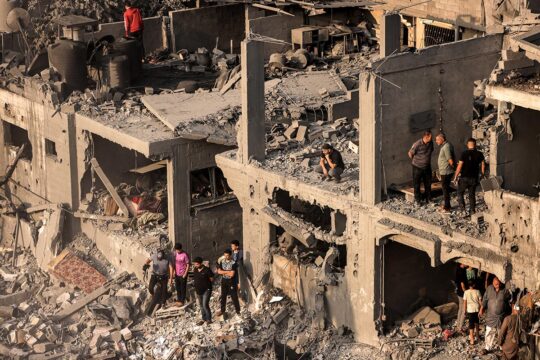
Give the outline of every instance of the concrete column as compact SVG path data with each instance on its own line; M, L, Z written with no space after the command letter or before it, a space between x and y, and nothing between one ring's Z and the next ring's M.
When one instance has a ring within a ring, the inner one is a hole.
M397 52L400 50L401 40L400 42L401 34L401 18L399 14L385 14L382 18L381 34L380 53L382 57L390 56L394 51Z
M242 112L238 137L238 160L246 165L251 158L259 161L264 161L265 155L265 123L264 72L263 44L260 42L245 40L241 44L241 65L242 69L241 86Z
M190 165L188 156L189 144L182 144L174 146L172 153L172 157L167 163L167 186L168 208L169 239L172 243L181 242L187 251L191 251L191 237L190 204L191 200L190 195Z
M359 89L360 106L359 115L359 127L361 130L359 133L359 171L360 201L368 205L374 205L381 201L381 180L382 176L381 157L381 127L380 120L381 102L382 100L379 91L381 84L379 79L367 72L361 73Z

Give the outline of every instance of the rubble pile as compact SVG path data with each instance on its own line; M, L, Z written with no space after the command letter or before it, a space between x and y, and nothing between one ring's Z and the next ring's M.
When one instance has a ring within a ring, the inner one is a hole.
M122 2L106 0L90 1L78 0L74 1L68 0L56 0L45 2L38 0L30 0L28 3L28 10L32 14L30 30L28 34L29 41L35 49L42 48L53 42L57 34L57 27L52 20L68 15L80 15L100 20L101 23L106 23L123 21L124 3ZM159 16L163 16L167 15L168 11L182 9L188 1L186 0L153 0L149 1L140 1L136 4L141 10L143 17Z
M337 329L320 329L315 312L305 311L282 295L275 289L268 289L259 299L255 308L251 311L244 308L241 315L225 320L221 317L216 319L210 325L193 325L199 322L200 314L196 306L187 307L181 318L157 319L147 319L138 326L146 328L146 342L144 347L149 355L156 359L165 359L174 354L184 359L214 359L223 357L243 359L247 358L270 359L283 358L284 352L290 359L299 357L319 359L335 358L337 349L344 352L338 358L347 359L345 350L353 343L352 335L345 328ZM214 315L219 309L219 291L215 288L210 305ZM364 345L358 350L373 355L374 349ZM353 348L348 352L354 352Z
M139 236L153 235L159 237L167 234L167 185L165 171L155 171L134 177L133 185L123 182L113 189L123 202L131 218L127 218L127 214L123 214L122 210L113 195L108 189L95 187L85 197L81 202L80 210L92 218L91 214L100 215L94 219L98 220L102 219L107 221L106 226L108 230L120 231L127 235L132 235L137 232Z
M290 124L284 123L273 124L267 137L267 155L265 166L282 173L288 174L308 183L320 183L322 175L315 172L314 167L319 163L322 145L329 142L336 149L341 152L345 165L345 170L342 176L342 183L331 185L343 193L358 193L358 143L357 122L353 119L341 118L331 122L322 120L312 121L306 120L306 109L302 107L289 108L292 120ZM320 184L324 186L325 182Z
M11 252L0 252L2 263L0 281L0 315L2 322L0 329L0 354L9 358L26 358L31 359L54 358L77 359L88 358L92 355L123 353L134 344L125 343L133 336L127 327L132 323L131 318L137 318L140 304L144 298L145 292L137 280L132 279L126 274L116 278L121 280L104 283L88 294L81 290L91 280L87 277L80 278L78 284L74 285L39 269L35 258L28 251L18 255L16 266L12 268L10 258ZM88 266L95 264L108 275L113 275L115 270L104 259L89 239L80 236L69 245L69 251ZM54 262L61 262L60 255ZM138 352L135 347L132 352Z
M460 232L472 237L481 238L488 236L488 224L482 221L477 221L476 218L468 218L459 213L457 203L457 198L455 193L451 194L451 203L454 209L450 214L446 214L439 212L440 206L437 202L433 201L426 205L419 206L406 200L403 195L390 192L386 201L382 202L379 206L383 209L388 210L413 217L441 227L441 229L449 234L455 231ZM487 210L487 208L481 192L477 193L476 207L477 213L481 213Z

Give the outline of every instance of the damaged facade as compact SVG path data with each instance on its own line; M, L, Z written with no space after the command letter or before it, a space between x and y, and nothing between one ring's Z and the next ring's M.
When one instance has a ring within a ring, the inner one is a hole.
M439 326L455 316L458 301L452 284L459 263L496 275L508 288L535 291L539 288L540 182L540 80L539 8L527 1L408 1L310 2L290 0L277 7L260 4L196 4L195 8L178 9L170 2L168 15L145 18L146 65L120 53L123 22L103 23L81 16L58 18L64 35L75 43L93 43L84 85L78 87L44 50L32 55L32 65L20 57L21 46L9 42L5 50L0 93L0 167L10 169L2 180L0 245L13 250L13 267L18 247L33 253L41 269L74 286L79 275L67 276L71 268L81 268L93 275L82 292L89 296L134 297L132 307L142 306L142 286L123 271L143 280L142 264L154 250L180 242L191 256L203 255L212 264L235 239L243 242L245 275L240 291L257 311L248 324L231 324L228 335L212 324L221 349L255 350L264 357L271 342L291 352L286 358L300 358L330 326L342 335L350 330L356 342L374 346L391 343L397 328L418 347L431 349L443 333ZM478 195L478 212L469 218L437 212L441 182L434 183L435 202L422 206L412 204L411 166L407 151L425 129L445 133L459 155L470 137L476 138L490 169ZM152 342L132 341L130 318L142 315L142 310L116 320L107 335L88 331L93 343L85 355L98 356L101 344L126 342L130 348L110 350L118 356L144 353L159 358L174 358L161 322L152 332ZM324 143L331 143L342 155L346 166L340 182L323 182L315 169ZM67 244L82 232L118 273L113 277L86 264ZM50 322L61 321L85 307L68 293L58 295ZM198 327L198 341L188 329L177 329L174 336L191 338L183 350L196 358L202 349L193 343L207 341ZM82 323L115 303L102 300L79 319ZM289 298L280 305L261 305L261 299L272 294ZM112 69L119 62L130 62L128 81ZM185 307L177 313L164 311L158 321L174 316L196 317ZM303 336L303 314L309 314L312 334ZM527 340L538 357L537 335L533 330ZM150 321L146 319L132 331L142 333ZM16 333L11 345L26 346ZM7 300L11 307L20 300L11 294ZM125 282L127 289L119 296L117 287ZM107 72L101 72L100 61L109 63ZM280 326L291 339L280 337ZM48 31L48 45L55 36ZM69 329L74 337L79 327Z

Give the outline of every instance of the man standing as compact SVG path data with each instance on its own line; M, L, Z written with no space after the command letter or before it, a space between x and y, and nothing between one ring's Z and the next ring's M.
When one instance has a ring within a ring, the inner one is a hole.
M482 305L479 314L481 316L485 314L485 323L486 327L485 334L485 349L483 349L482 354L485 354L494 349L495 341L498 329L500 328L504 314L506 302L508 301L508 297L500 281L497 277L494 277L492 285L488 286L484 295Z
M197 325L201 325L204 323L211 324L211 312L209 304L211 294L212 290L212 286L214 275L210 268L209 268L204 265L201 257L196 257L193 262L194 267L193 274L194 287L197 294L199 305L201 309L202 317L202 321Z
M457 195L461 211L465 212L464 191L468 190L470 215L474 214L476 209L476 202L475 195L478 182L479 169L480 169L482 177L485 175L485 160L483 154L476 149L476 139L470 138L467 142L467 149L461 155L454 178L455 183L461 174L461 178L459 179Z
M518 360L519 344L520 339L519 316L519 307L516 303L512 308L512 314L507 316L503 321L500 331L499 336L498 343L501 347L504 360Z
M177 303L179 306L183 306L186 298L187 288L187 280L189 269L190 264L190 260L188 254L182 250L182 243L175 243L175 250L172 261L175 267L175 286L177 294Z
M226 307L227 297L230 296L234 305L237 314L240 315L240 307L237 289L237 287L234 281L235 274L237 270L237 266L236 262L232 259L232 252L230 249L226 249L223 256L218 260L218 266L217 273L222 276L221 283L221 297L220 299L221 311L215 315L220 316L226 312Z
M152 272L149 283L149 292L154 300L148 309L147 315L151 315L155 306L157 305L164 306L167 298L167 280L170 280L172 286L172 281L174 273L173 266L165 255L163 250L161 249L148 258L143 266L143 271L146 272L150 267L150 263L152 263Z
M450 185L453 177L455 164L454 159L454 149L452 144L447 141L445 134L441 133L436 136L436 142L440 147L438 159L438 167L441 178L442 187L444 202L442 209L445 212L449 212L451 208L450 201Z
M329 180L333 179L337 182L341 182L341 175L344 170L344 163L341 155L339 151L335 149L329 144L323 144L322 149L321 158L319 164L315 167L315 171L323 174L323 180Z
M431 201L431 180L432 176L431 163L431 158L434 148L432 138L432 134L430 130L426 130L423 134L422 138L414 143L408 153L408 155L412 161L414 197L417 204L420 204L422 199L420 189L420 184L424 183L424 195L426 202Z
M125 36L137 39L142 49L143 57L145 53L144 50L143 37L144 25L141 13L139 9L134 6L136 0L126 0L125 3L124 21L125 29Z

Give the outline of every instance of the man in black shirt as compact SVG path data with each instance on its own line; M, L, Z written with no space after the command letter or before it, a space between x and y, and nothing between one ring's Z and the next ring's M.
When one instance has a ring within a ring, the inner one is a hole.
M464 192L468 189L470 214L475 213L476 201L475 196L476 188L478 181L479 171L481 171L482 178L485 174L485 160L483 154L476 149L476 139L470 138L467 142L467 149L462 154L457 167L454 178L454 182L456 182L460 174L462 176L459 180L457 194L460 207L462 211L465 211Z
M238 290L234 279L238 266L232 257L232 252L230 249L226 249L223 256L218 261L218 266L217 273L222 276L221 283L221 295L220 299L221 311L216 314L218 316L225 314L226 308L227 297L230 296L234 305L237 314L240 315L240 305L238 295Z
M330 144L324 144L322 147L321 159L320 160L319 165L316 166L315 171L323 174L323 180L329 180L333 178L337 182L341 182L341 175L344 170L344 163L341 155L339 151L334 149Z
M194 268L193 274L194 286L198 299L199 305L201 309L202 317L202 321L199 325L205 322L209 325L211 322L211 312L209 304L211 294L212 290L212 286L214 275L210 268L209 268L204 265L201 257L196 257L193 262Z

